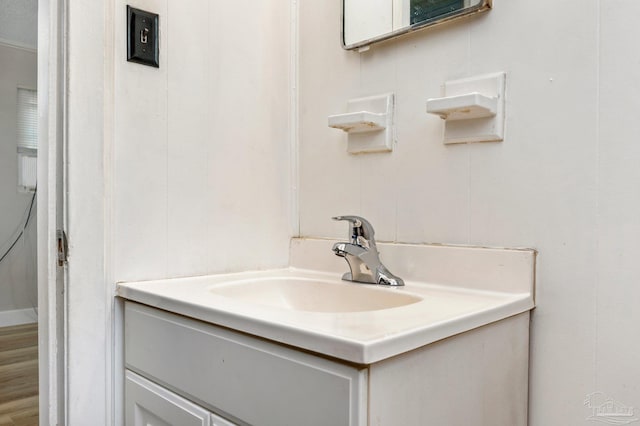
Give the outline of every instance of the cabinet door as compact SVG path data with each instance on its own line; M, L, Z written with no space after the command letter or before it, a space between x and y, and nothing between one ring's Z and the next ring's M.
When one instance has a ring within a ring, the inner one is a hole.
M126 426L211 426L211 413L183 398L151 382L132 372L127 369L125 379L125 394ZM231 425L229 423L217 423L223 426Z

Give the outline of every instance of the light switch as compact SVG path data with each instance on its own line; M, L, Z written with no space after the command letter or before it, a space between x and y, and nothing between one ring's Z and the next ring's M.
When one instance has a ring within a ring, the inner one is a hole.
M134 62L158 68L159 64L158 27L159 18L157 14L137 9L127 5L127 61Z

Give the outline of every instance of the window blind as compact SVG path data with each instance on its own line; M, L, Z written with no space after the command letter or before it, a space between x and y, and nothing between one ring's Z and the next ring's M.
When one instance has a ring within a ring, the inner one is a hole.
M18 118L17 119L17 132L18 140L17 144L18 148L37 149L38 145L37 140L37 91L23 88L18 88L17 107Z

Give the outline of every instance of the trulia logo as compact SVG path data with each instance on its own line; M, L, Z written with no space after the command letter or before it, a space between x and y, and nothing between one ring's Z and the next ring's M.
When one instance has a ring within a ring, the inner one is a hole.
M586 396L586 398L583 404L592 410L591 416L587 417L587 420L592 421L615 425L624 425L636 422L640 419L634 415L634 408L625 405L609 397L605 394L601 392L594 392Z

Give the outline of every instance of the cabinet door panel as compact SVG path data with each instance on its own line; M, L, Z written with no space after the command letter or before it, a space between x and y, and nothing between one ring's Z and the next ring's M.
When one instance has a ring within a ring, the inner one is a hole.
M187 398L198 401L212 411L226 413L235 420L261 426L358 426L367 424L367 370L332 361L263 340L138 304L127 302L125 309L125 360L127 367L160 383L164 383Z
M127 370L125 380L125 394L126 426L211 426L211 413L175 394Z

